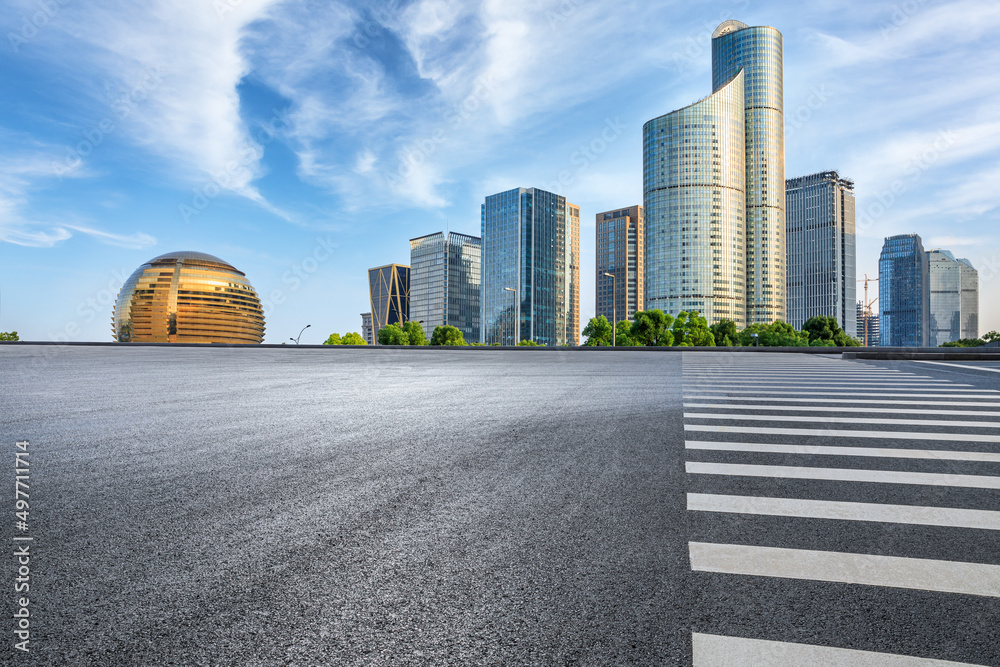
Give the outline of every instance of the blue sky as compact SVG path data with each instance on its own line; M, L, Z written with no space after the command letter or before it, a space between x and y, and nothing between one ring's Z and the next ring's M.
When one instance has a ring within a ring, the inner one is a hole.
M123 280L141 263L164 252L183 249L213 253L243 270L266 302L267 342L282 342L310 323L302 342L319 343L331 332L360 331L360 313L368 309L366 268L409 259L408 239L444 229L479 234L479 206L486 195L519 186L553 189L581 207L583 218L583 324L594 312L594 214L642 202L641 130L644 122L711 93L711 30L726 18L776 27L784 34L787 177L835 168L856 181L859 213L858 273L875 276L883 236L917 232L928 248L943 247L971 260L981 275L981 332L1000 328L1000 76L1000 4L992 0L642 2L583 0L420 0L380 3L295 0L151 0L147 1L5 0L0 23L0 326L32 340L111 340L111 306Z

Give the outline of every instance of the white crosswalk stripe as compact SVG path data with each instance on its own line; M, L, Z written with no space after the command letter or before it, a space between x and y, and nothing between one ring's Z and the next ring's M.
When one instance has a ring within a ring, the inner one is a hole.
M749 489L766 489L773 484L778 495L687 492L687 507L707 529L728 515L727 531L761 516L772 522L825 522L847 532L855 526L887 524L917 530L1000 531L1000 509L946 506L948 502L927 502L921 489L950 489L949 494L994 493L1000 489L1000 436L999 391L829 358L817 358L793 362L775 355L728 355L717 365L689 352L684 361L685 470L701 492L731 480L757 480ZM941 559L913 553L866 553L866 544L848 541L846 550L805 549L798 545L753 542L766 539L749 532L736 543L691 538L688 551L693 571L740 578L755 577L877 587L981 598L1000 598L1000 554L990 562L971 562L957 543L952 557ZM799 665L812 664L913 666L970 664L901 655L694 632L694 665ZM859 502L849 489L859 485L865 489L864 500L891 487L894 501L912 489L911 497L901 502ZM823 484L826 494L843 485L847 498L809 497L810 484ZM822 467L813 456L840 463ZM899 446L884 446L881 441L899 442ZM795 488L796 497L783 497Z

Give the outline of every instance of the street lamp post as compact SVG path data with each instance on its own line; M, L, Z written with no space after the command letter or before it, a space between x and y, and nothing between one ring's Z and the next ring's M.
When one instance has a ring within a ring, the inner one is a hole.
M504 291L509 291L514 293L514 305L513 314L514 318L515 346L519 344L520 340L519 339L519 315L518 311L519 305L517 292L517 288L503 287Z
M294 341L298 346L299 344L299 339L300 339L303 332L307 329L311 327L311 325L306 325L300 332L297 338L291 338L288 340Z
M605 271L604 276L611 278L612 283L613 318L613 329L612 346L616 346L616 323L617 319L616 310L616 283L615 276Z

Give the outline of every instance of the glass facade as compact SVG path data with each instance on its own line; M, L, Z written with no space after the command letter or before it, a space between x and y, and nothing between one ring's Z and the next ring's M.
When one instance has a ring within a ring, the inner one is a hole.
M580 324L580 288L581 274L580 229L581 225L580 208L572 203L566 202L566 258L565 262L566 270L566 318L565 345L578 346L581 329Z
M964 338L978 338L978 274L969 261L964 259L955 259L952 253L946 250L937 249L927 252L929 275L929 346L935 347Z
M786 319L785 212L785 181L783 95L783 46L781 33L773 27L749 27L738 21L725 21L712 34L713 91L721 91L740 71L744 73L746 201L746 324L769 322Z
M884 347L925 347L928 343L929 300L928 259L919 236L914 234L889 237L885 239L879 263L880 344Z
M460 329L467 343L480 341L481 243L479 238L457 233L439 233L411 239L410 316L413 321L422 321L425 333L429 339L437 326L449 325Z
M616 316L619 321L626 320L633 321L635 312L644 308L644 208L638 205L622 209L598 213L596 217L596 246L597 250L596 291L596 316L604 315L610 322ZM615 280L606 277L606 272L615 275Z
M645 309L659 309L674 315L681 311L697 310L711 322L730 318L741 328L746 326L745 212L746 199L744 74L738 71L729 83L698 103L647 122L643 129L645 237Z
M264 315L259 298L243 273L217 257L199 252L176 252L162 255L140 266L123 285L115 304L113 322L114 340L122 342L261 344L265 328Z
M370 296L374 344L377 344L378 332L389 324L401 324L410 320L410 267L401 265L393 264L369 269Z
M579 337L567 335L572 327L573 289L579 285L579 264L573 265L574 255L579 258L579 233L573 234L564 197L535 188L519 188L487 197L481 209L482 249L482 269L481 318L483 343L513 345L519 340L530 340L549 346L575 344ZM576 275L567 275L573 269Z
M787 289L787 321L799 330L810 317L819 315L835 317L845 332L852 333L857 327L856 292L856 246L854 182L839 177L838 172L823 172L786 181Z

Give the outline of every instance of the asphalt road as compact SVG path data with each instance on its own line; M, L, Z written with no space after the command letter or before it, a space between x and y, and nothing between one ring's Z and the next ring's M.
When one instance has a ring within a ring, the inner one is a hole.
M14 664L184 665L608 664L669 665L932 665L927 659L1000 666L1000 464L990 454L1000 451L1000 373L903 362L847 362L825 357L769 354L126 348L0 347L0 485L2 536L31 536L30 654L15 651L14 621L7 621L0 658ZM13 494L16 440L30 441L30 513L27 532L16 529ZM0 589L12 591L17 575L13 548L4 548ZM9 620L18 609L11 591L3 600Z

